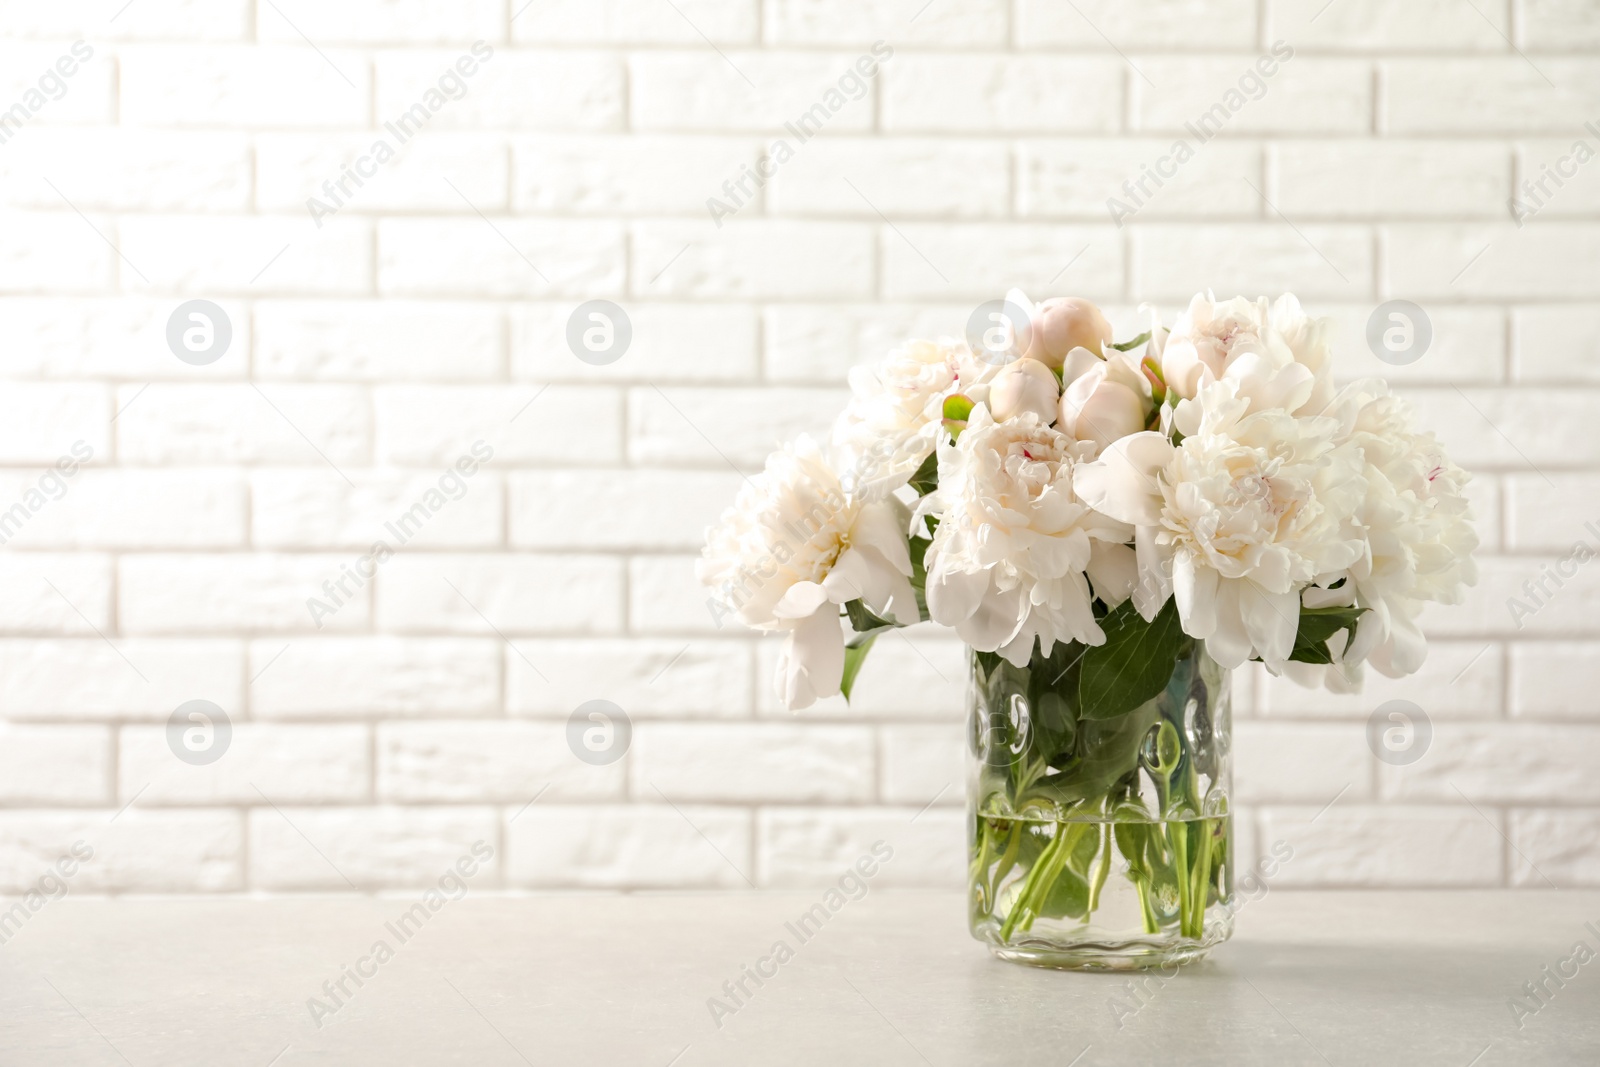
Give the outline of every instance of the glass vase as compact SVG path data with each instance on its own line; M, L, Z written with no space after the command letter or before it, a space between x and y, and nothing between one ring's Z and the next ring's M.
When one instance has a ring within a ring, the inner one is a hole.
M1207 656L1202 642L1188 642L1162 691L1134 709L1108 715L1078 699L1083 645L1057 645L1049 657L1036 653L1027 667L1018 669L994 653L972 652L969 689L969 904L971 932L1001 958L1043 966L1076 969L1132 969L1178 965L1198 959L1232 933L1232 869L1230 673Z

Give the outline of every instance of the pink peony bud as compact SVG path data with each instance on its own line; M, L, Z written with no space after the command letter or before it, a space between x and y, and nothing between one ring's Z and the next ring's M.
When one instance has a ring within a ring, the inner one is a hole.
M1052 368L1060 368L1066 356L1075 348L1082 347L1099 356L1104 356L1104 346L1114 338L1111 325L1096 305L1080 298L1067 297L1045 300L1038 308L1032 323L1031 342L1026 352L1028 357L1039 361Z
M1025 411L1032 411L1039 417L1041 424L1048 425L1056 419L1059 390L1056 377L1050 368L1034 359L1022 358L1008 364L1000 370L990 384L988 403L992 416L1000 423Z

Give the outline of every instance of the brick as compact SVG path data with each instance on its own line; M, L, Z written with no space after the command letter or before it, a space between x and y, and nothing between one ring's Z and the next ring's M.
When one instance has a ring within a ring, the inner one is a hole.
M1533 719L1600 719L1600 660L1596 659L1597 646L1583 642L1551 641L1515 643L1511 648L1509 695L1511 715Z
M19 121L18 105L27 116L26 126L71 122L108 122L113 120L113 89L116 66L106 48L95 49L93 44L64 39L48 42L4 42L0 48L0 96L11 121L5 132L13 136ZM73 73L62 77L67 69Z
M880 770L880 800L890 804L951 807L963 804L967 753L963 743L964 732L958 723L948 722L938 725L899 725L882 727L879 732Z
M141 0L135 17L110 19L98 5L87 3L39 4L26 0L0 0L0 27L6 35L14 37L72 38L93 36L97 39L135 40L146 39L242 40L248 35L250 2L239 0Z
M1118 61L1096 58L1018 56L1008 57L898 55L884 67L882 93L882 128L896 132L1112 132L1119 128L1123 104L1123 68Z
M321 134L265 134L256 139L257 207L263 211L286 212L325 226L328 213L426 212L470 215L474 206L483 212L505 210L509 165L504 138L493 134L436 132L431 130L417 134L400 145L392 132ZM395 156L380 160L385 148Z
M1511 189L1511 160L1503 145L1471 142L1338 140L1287 142L1270 148L1274 178L1270 194L1276 207L1291 218L1347 218L1454 216L1503 216Z
M500 311L491 304L396 300L374 301L266 301L253 305L254 372L259 378L363 382L489 380L502 371L505 331Z
M114 231L105 217L80 218L62 205L63 210L47 214L0 211L0 227L8 236L0 255L0 293L46 293L57 295L103 291L112 286L118 270L114 251L105 241Z
M1532 49L1558 51L1586 49L1600 46L1600 27L1594 22L1592 5L1586 0L1525 0L1522 4L1522 24L1524 45Z
M618 390L602 387L572 386L450 386L382 386L373 391L379 462L446 467L489 451L499 463L607 464L622 459L622 398Z
M872 228L861 224L772 220L740 220L727 222L717 231L706 220L640 223L633 225L631 291L657 298L668 296L720 299L800 298L813 299L864 297L873 293L874 253Z
M316 630L318 621L334 631L364 627L370 619L368 590L361 589L331 614L315 620L307 607L308 598L326 598L323 583L341 577L341 566L355 562L348 555L193 554L185 555L154 553L124 556L118 562L118 623L125 632L139 634L182 633L191 630L249 632L306 632Z
M453 638L378 637L296 639L286 642L268 639L251 643L252 712L261 718L386 717L498 714L500 706L499 642Z
M1374 51L1504 51L1511 31L1506 4L1475 4L1478 14L1464 13L1452 0L1423 0L1402 6L1382 3L1377 0L1356 0L1323 8L1323 0L1266 0L1266 38L1288 37L1298 49L1309 51L1351 51L1363 53Z
M1339 795L1340 803L1364 801L1372 796L1374 758L1367 745L1363 727L1357 724L1328 725L1305 723L1240 722L1233 733L1234 800L1248 804L1295 802L1323 805Z
M631 631L641 633L717 633L716 617L711 610L708 591L699 584L694 571L696 557L685 555L636 555L629 559L628 596L628 615Z
M1018 6L1015 39L1022 48L1097 46L1103 36L1119 48L1250 48L1256 43L1256 17L1254 0L1147 0L1135 6L1108 0L1077 0L1068 8L1044 0L1022 0Z
M951 844L961 839L965 817L959 812L935 808L920 813L916 807L885 808L763 809L758 816L759 882L764 887L810 887L834 883L863 856L872 856L873 845L881 841L893 851L890 859L877 858L881 868L872 881L873 886L953 889L962 884L966 864L964 850Z
M90 635L110 627L110 608L112 597L112 568L108 556L9 552L0 555L0 584L8 593L0 603L0 632L24 635L61 634Z
M652 804L620 806L534 806L506 825L506 881L512 886L606 888L744 888L753 875L751 868L751 814L743 810L687 805Z
M1596 493L1600 491L1600 476L1584 473L1551 472L1545 475L1519 473L1508 477L1507 508L1508 547L1518 551L1539 551L1564 555L1572 551L1580 541L1592 551L1600 550L1600 535L1587 527L1589 523L1600 531L1600 508L1595 508Z
M24 489L40 485L42 478L65 487L5 542L17 546L53 548L120 548L241 547L245 539L245 494L243 480L232 472L140 469L97 470L84 468L63 483L44 474L0 474L0 503L23 498ZM0 513L0 535L8 530Z
M313 50L298 42L293 45L213 45L203 48L168 45L129 45L118 50L121 121L136 126L190 126L232 128L342 127L366 125L372 94L372 80L366 56L357 51L332 48Z
M145 383L156 380L202 381L243 377L249 370L250 315L244 303L227 299L215 301L229 321L234 337L224 355L209 365L195 366L179 360L168 346L166 326L183 301L176 298L79 298L43 297L0 299L0 315L8 325L8 348L1 374L8 378L105 379Z
M520 548L569 548L587 550L618 548L653 549L685 549L701 547L705 530L734 501L741 475L730 471L609 470L605 471L541 471L510 474L510 543ZM629 501L627 509L614 509L608 502ZM559 511L551 510L551 500L563 503Z
M390 0L350 0L337 5L305 5L294 8L294 23L271 5L256 7L256 39L264 42L295 43L308 39L319 44L421 44L502 40L505 23L502 0L410 0L404 4Z
M1600 786L1588 772L1589 760L1600 753L1600 725L1498 724L1459 724L1435 732L1422 758L1405 766L1381 768L1383 797L1403 801L1461 802L1463 796L1476 805L1515 803L1594 803L1600 799Z
M801 383L844 383L852 366L877 361L908 338L961 335L972 309L963 304L941 306L877 304L847 306L791 304L767 307L763 313L764 364L768 380Z
M127 726L119 733L119 801L124 803L136 796L146 805L175 805L262 804L262 793L277 803L341 803L366 801L370 795L369 737L367 727L358 725L310 726L233 722L228 750L213 763L196 767L180 761L169 747L165 726Z
M28 811L0 812L0 891L16 894L27 890L79 841L94 853L78 866L68 882L71 891L96 893L119 892L189 893L235 891L242 888L242 835L238 813L223 810L143 811L136 806L124 812Z
M1360 299L1371 292L1374 277L1370 234L1364 228L1308 225L1293 227L1274 217L1274 221L1256 224L1157 225L1141 226L1134 231L1135 255L1134 293L1141 298L1160 298L1178 302L1203 289L1254 296L1293 292L1303 299ZM1193 263L1206 262L1203 275L1195 273Z
M63 207L63 194L81 211L248 211L251 206L250 140L247 135L230 132L175 132L156 130L38 128L6 145L0 156L0 204L39 210L55 210Z
M1396 365L1379 359L1366 337L1368 323L1382 302L1369 300L1351 305L1315 304L1307 307L1309 314L1334 318L1336 325L1334 376L1340 382L1380 376L1396 387L1405 383L1432 384L1451 382L1465 384L1500 383L1505 378L1507 329L1505 313L1497 307L1460 307L1431 302L1422 308L1433 337L1423 357L1410 364Z
M1133 78L1134 128L1142 132L1167 132L1184 138L1197 152L1206 150L1206 141L1219 133L1228 137L1244 133L1368 133L1372 127L1372 80L1370 64L1363 60L1325 59L1297 55L1288 59L1264 49L1260 54L1198 59L1160 56L1141 59L1140 66L1148 80ZM1274 70L1270 77L1261 77L1264 69Z
M938 6L918 11L909 20L903 7L885 0L854 1L846 0L770 0L766 7L762 28L768 45L819 45L869 47L875 43L889 42L892 47L921 45L960 48L1003 48L1007 40L1008 13L1006 0L980 0L962 5Z
M511 362L513 378L537 381L645 381L663 383L740 382L759 376L759 320L754 308L737 305L693 306L627 302L623 308L633 333L625 353L613 363L598 366L579 359L567 342L567 327L580 304L520 304L511 310Z
M33 726L0 723L0 803L11 805L103 805L110 801L111 760L112 742L109 730L102 726Z
M1512 886L1542 889L1600 885L1600 816L1600 812L1592 809L1566 810L1515 810L1509 813L1510 835L1514 849L1509 859L1512 869Z
M597 633L617 632L622 626L622 566L619 560L602 557L419 553L403 553L384 565L377 580L378 625L390 632L500 634Z
M957 721L965 714L969 654L963 644L930 625L912 629L912 636L897 630L880 638L866 660L848 703L840 696L825 699L798 713L781 708L774 687L775 664L783 643L774 636L758 641L756 691L758 713L765 717L847 718L853 721L864 715Z
M1124 270L1122 239L1111 226L1057 226L1032 223L984 224L928 224L903 224L879 234L883 251L884 295L892 299L969 299L974 307L983 300L998 299L1013 286L1041 297L1045 292L1078 292L1093 300L1121 295ZM965 330L965 315L948 330L958 334Z
M838 803L869 801L874 791L875 744L869 728L852 726L795 726L765 723L744 725L648 724L636 728L629 758L633 795L652 801L663 795L675 803L688 801Z
M583 703L597 698L612 701L631 717L654 718L673 716L728 719L748 717L752 673L748 643L743 641L632 639L519 641L517 647L528 659L510 653L507 658L507 705L510 715L568 718Z
M383 806L367 808L321 809L282 806L253 808L249 814L249 880L253 888L273 890L331 890L344 892L352 888L436 886L438 878L464 858L481 864L468 884L473 888L497 885L500 871L500 857L483 858L483 849L495 850L497 831L493 809L471 807L437 808Z
M126 385L117 390L118 455L122 461L140 463L296 463L328 469L328 464L343 465L364 461L369 457L370 415L364 391L351 386L267 384L195 385L156 383L140 394L141 386Z
M512 13L512 35L516 42L546 45L557 43L602 44L686 44L699 47L706 41L722 44L754 43L759 22L759 0L683 0L667 6L633 0L549 0Z
M516 212L597 215L708 214L707 199L728 197L723 183L738 181L746 171L752 172L765 150L760 142L748 137L616 135L518 136L511 143L512 174L511 199ZM744 209L754 214L763 194L751 178L745 181L750 198Z
M1534 557L1487 557L1479 560L1480 577L1477 586L1468 590L1464 604L1441 610L1431 606L1421 617L1425 631L1441 635L1507 634L1522 637L1551 636L1588 636L1597 633L1596 612L1600 607L1600 569L1581 564L1573 575L1556 582L1558 557L1549 555ZM1545 584L1542 594L1534 584L1542 579Z
M1502 199L1502 205L1521 226L1540 215L1553 219L1568 216L1594 217L1600 210L1600 184L1595 180L1596 168L1587 167L1597 149L1591 131L1574 124L1564 137L1530 141L1516 147L1517 174L1521 181L1508 195L1516 200Z
M1569 382L1588 384L1600 383L1600 308L1585 306L1518 307L1513 313L1514 343L1512 362L1512 378L1518 382L1543 383Z
M922 216L948 218L1003 217L1008 213L1011 187L1009 150L1003 145L989 142L955 142L925 138L897 138L890 140L818 139L781 166L767 186L772 214L850 216L876 220L880 211L893 217ZM936 182L905 181L907 174L938 174Z
M121 218L118 229L125 261L121 266L124 288L140 291L177 292L214 299L219 295L363 295L370 292L373 274L372 223L349 216L327 220L319 230L304 214L278 216L234 217L128 215Z
M452 77L466 86L464 93L445 86L448 96L428 120L427 129L498 129L601 130L621 128L624 112L623 65L616 55L594 52L501 49L463 81L453 68L462 53L458 50L413 50L380 52L374 60L376 83L376 113L380 122L396 122L431 91L439 93L441 78Z
M1594 462L1600 455L1600 430L1590 416L1593 400L1585 391L1527 388L1514 390L1479 388L1458 389L1407 388L1400 392L1415 405L1419 424L1433 429L1452 460L1467 467L1497 466L1523 473L1539 470Z
M1262 676L1258 699L1262 713L1272 717L1332 717L1366 719L1381 705L1393 700L1407 700L1420 705L1429 716L1449 720L1492 718L1501 714L1504 674L1501 651L1496 643L1486 640L1430 641L1425 662L1417 674L1397 679L1387 678L1368 665L1361 692L1346 695L1303 687L1283 677Z
M655 388L636 388L629 391L628 456L632 463L713 465L725 459L741 466L760 467L770 453L804 432L821 441L849 396L844 390L790 387L781 389L742 389L706 388L665 392ZM709 443L699 428L711 426Z
M1392 133L1462 132L1477 136L1498 132L1527 136L1538 132L1564 136L1572 132L1575 118L1600 112L1600 74L1588 60L1521 56L1384 60L1386 127Z
M1321 807L1269 808L1260 814L1262 840L1284 839L1294 851L1280 871L1278 884L1286 888L1427 887L1481 887L1504 885L1504 847L1498 823L1491 823L1465 805L1388 807L1345 805L1341 802L1318 816Z
M354 489L333 471L291 469L255 471L251 475L251 542L260 548L340 547L365 551L381 540L392 549L406 547L498 547L503 529L503 493L498 475L479 471L471 480L449 479L440 471L350 471ZM428 493L437 492L442 478L453 492L458 481L467 489L428 515Z
M1123 223L1134 214L1147 218L1210 216L1257 216L1261 210L1260 199L1244 178L1262 188L1262 151L1253 144L1218 142L1190 156L1177 148L1178 142L1172 138L1123 139L1113 140L1028 140L1019 145L1017 213L1030 218L1077 217Z
M106 639L88 637L70 640L17 639L0 641L0 715L17 720L132 719L165 721L180 704L197 697L212 700L225 709L241 707L245 665L242 647L236 642L205 639Z
M1413 301L1432 296L1445 300L1588 298L1600 294L1600 251L1600 225L1564 221L1558 226L1536 224L1508 232L1504 226L1454 226L1394 225L1387 228L1388 285L1391 292L1406 294Z
M10 384L0 396L0 462L11 464L43 464L56 468L58 476L69 468L78 469L83 462L108 459L109 443L110 396L105 388L94 384L53 383L47 384ZM63 461L67 467L55 466Z
M378 226L378 280L380 292L386 296L521 297L573 294L587 299L621 293L624 279L624 242L621 228L613 224L472 218L460 219L384 219Z
M622 799L625 784L623 763L595 766L580 761L569 751L565 723L506 722L388 723L377 728L377 791L381 800L395 802L502 803L520 808L526 803Z
M792 150L803 151L805 141L819 129L828 134L872 129L875 83L883 74L864 80L854 66L858 59L854 54L763 53L725 49L722 55L700 49L682 52L641 52L629 56L629 119L632 128L642 131L758 131L765 134L784 130ZM810 114L813 120L802 127L801 117Z

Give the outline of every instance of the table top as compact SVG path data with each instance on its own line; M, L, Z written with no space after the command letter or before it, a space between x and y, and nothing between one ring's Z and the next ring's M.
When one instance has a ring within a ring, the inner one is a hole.
M1275 890L1241 908L1234 939L1172 977L1053 972L997 961L968 936L959 894L880 890L851 901L804 941L787 925L820 900L820 893L545 895L525 897L372 897L60 899L0 926L0 1062L7 1064L241 1064L634 1064L654 1067L803 1064L944 1065L1271 1064L1275 1065L1600 1063L1600 927L1600 891L1303 892ZM760 985L744 973L766 957Z

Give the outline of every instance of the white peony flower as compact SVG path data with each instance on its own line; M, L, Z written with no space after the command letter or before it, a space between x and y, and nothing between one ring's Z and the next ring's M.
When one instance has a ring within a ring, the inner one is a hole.
M1184 439L1176 447L1161 433L1141 432L1115 442L1096 461L1078 466L1073 486L1080 497L1102 513L1135 526L1141 577L1134 601L1146 618L1152 618L1171 589L1186 634L1206 641L1208 652L1223 666L1234 667L1257 655L1275 669L1287 662L1297 633L1302 587L1340 573L1357 559L1361 544L1348 536L1347 524L1363 490L1356 458L1336 451L1333 438L1340 426L1334 419L1298 419L1279 410L1255 411L1236 380L1224 379L1202 387L1196 398L1180 403L1173 419Z
M957 392L977 389L1001 369L977 358L959 342L908 341L875 365L853 368L849 377L853 397L835 423L831 438L848 490L880 497L906 483L935 447L941 427L943 399Z
M1416 620L1425 601L1458 604L1477 576L1472 554L1478 543L1464 489L1469 476L1447 458L1432 433L1415 433L1410 405L1391 394L1383 381L1369 378L1343 388L1326 412L1339 423L1338 448L1361 466L1365 492L1351 519L1363 546L1360 558L1324 585L1345 579L1338 589L1313 587L1305 592L1307 604L1363 607L1353 638L1332 667L1294 664L1290 675L1303 682L1322 681L1334 690L1359 686L1362 662L1369 661L1383 674L1396 678L1416 672L1423 662L1427 646Z
M1168 390L1184 400L1195 397L1201 388L1215 381L1230 380L1238 382L1238 395L1250 401L1252 411L1276 408L1292 414L1320 412L1332 395L1329 361L1331 320L1308 320L1294 296L1286 294L1269 306L1265 298L1252 302L1240 297L1219 304L1206 295L1196 295L1165 339L1161 354L1162 373Z
M1060 640L1103 645L1105 638L1090 608L1094 591L1114 603L1126 598L1133 574L1127 527L1091 512L1072 492L1072 471L1077 458L1090 448L1051 429L1035 413L1027 412L997 423L984 405L977 406L957 442L939 445L939 489L919 503L917 515L938 514L940 521L926 554L928 611L934 620L952 627L974 650L997 651L1017 667L1028 664L1037 637L1045 654Z
M754 629L784 631L788 636L778 667L777 692L788 708L799 709L839 692L844 660L844 643L839 606L859 598L879 616L910 624L920 617L909 578L912 571L905 531L908 520L904 506L892 499L866 501L847 492L813 440L803 437L769 457L764 471L748 481L716 527L711 528L696 572L701 582L713 588L713 616L734 614Z

